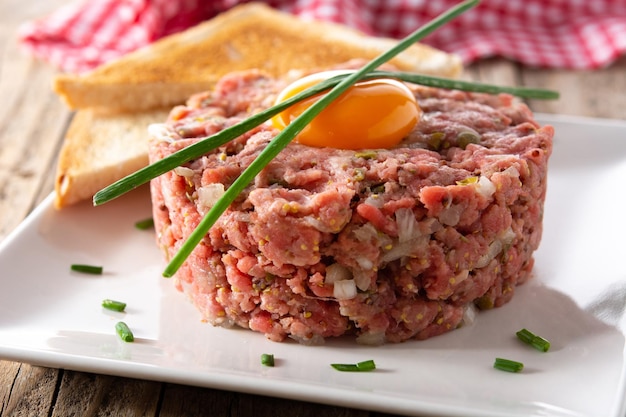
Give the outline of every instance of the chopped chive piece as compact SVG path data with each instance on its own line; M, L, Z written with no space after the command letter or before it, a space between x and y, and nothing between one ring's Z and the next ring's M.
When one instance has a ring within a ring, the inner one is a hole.
M375 362L372 360L366 360L368 361L363 361L356 364L358 369L361 371L370 371L376 369Z
M142 230L146 230L154 227L154 219L151 217L136 222L135 225L136 228Z
M500 86L471 81L452 79L412 73L400 72L374 71L369 76L373 78L395 78L409 83L438 88L459 90L469 92L493 94L506 93L522 98L550 100L557 99L561 96L557 91L528 87Z
M101 266L97 266L82 264L72 264L71 266L71 270L73 271L97 275L101 275L103 271L103 267Z
M516 332L516 336L522 341L525 343L529 344L531 343L534 336L534 334L524 328Z
M265 354L265 353L261 355L261 364L265 366L272 367L275 365L274 356L273 354Z
M118 335L124 342L133 342L134 340L134 336L132 332L126 323L120 321L116 323L115 328Z
M544 352L548 352L551 346L549 341L539 336L537 336L532 340L531 344L534 348L540 351Z
M517 373L522 371L524 366L523 363L511 360L500 358L496 358L493 367L503 371Z
M336 363L330 365L334 368L339 371L346 372L365 372L372 371L376 369L375 362L372 360L363 361L355 364L342 364Z
M119 312L123 312L125 310L126 304L126 303L109 299L106 299L102 301L102 307L106 309Z
M550 348L550 342L542 337L534 334L528 330L524 328L517 332L516 334L518 338L525 343L530 345L536 349L543 352L547 352Z
M343 372L359 372L359 370L356 364L343 364L335 363L330 365L337 370Z

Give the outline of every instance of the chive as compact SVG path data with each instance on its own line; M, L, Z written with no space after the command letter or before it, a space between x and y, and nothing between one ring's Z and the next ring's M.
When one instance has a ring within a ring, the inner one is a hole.
M372 360L368 360L360 362L354 364L350 364L334 363L330 365L337 370L343 372L367 372L372 371L376 369L375 362Z
M102 307L106 309L119 312L123 312L125 310L126 304L126 303L114 300L108 299L106 299L102 301Z
M500 358L496 358L493 367L503 371L517 373L522 371L524 366L523 363L507 359Z
M542 337L535 334L524 328L517 332L516 333L518 339L540 351L547 352L550 348L550 342Z
M356 364L358 369L361 371L370 371L376 369L375 362L372 360L366 360L368 361L363 361Z
M275 365L274 356L273 354L265 354L265 353L261 355L261 364L265 366L272 367Z
M335 369L342 372L358 372L359 370L356 364L346 364L334 363L330 365Z
M132 332L126 323L119 321L121 322L117 322L115 326L116 332L121 339L125 342L133 342L134 340L134 336Z
M82 264L72 264L71 266L71 270L74 271L84 273L97 275L101 275L103 271L103 267L101 266L97 266Z
M517 361L501 358L496 358L494 364L494 368L505 371L509 372L513 372L517 373L522 371L524 367L523 363Z
M188 237L179 250L172 258L162 274L166 277L173 276L192 251L197 246L220 216L261 170L285 147L291 142L293 138L309 124L314 117L351 86L365 75L386 62L440 26L477 4L479 0L468 0L452 8L403 39L391 49L383 53L366 64L359 70L346 76L340 82L281 131L231 185L200 222L196 228Z
M136 228L142 230L146 230L154 227L154 219L151 217L136 222L135 225Z
M450 9L420 28L354 73L337 76L316 85L290 98L239 123L201 140L128 176L121 179L96 193L93 198L94 205L103 204L149 181L154 178L204 154L232 140L269 119L299 101L324 91L333 88L278 134L233 183L200 222L168 264L163 273L165 277L172 277L182 264L207 233L220 216L261 170L316 116L329 104L352 85L362 79L388 77L445 88L470 88L474 91L499 92L506 91L513 93L513 89L509 87L499 87L399 72L383 72L374 70L410 46L457 16L478 4L479 0L467 0ZM517 88L520 93L537 98L544 90ZM545 97L554 97L554 93L549 93Z
M349 75L339 75L326 80L295 95L287 100L254 115L211 136L203 138L197 142L135 172L113 183L96 193L93 198L93 204L97 206L108 202L146 183L152 179L188 162L232 140L264 122L294 104L304 99L323 92L337 85ZM363 76L362 79L386 78L394 78L402 81L434 87L486 93L508 93L523 98L546 99L555 99L559 97L558 92L535 88L499 86L402 72L374 71Z
M93 202L95 206L103 204L116 198L183 164L192 160L240 136L296 103L304 99L320 93L335 85L344 76L338 76L324 81L297 94L285 101L252 116L211 136L205 138L131 174L119 180L99 191L93 196Z
M516 331L516 336L522 341L525 343L529 344L533 341L532 340L535 335L531 332L524 328L517 332Z
M490 94L507 93L521 98L550 100L559 98L559 93L555 91L537 88L522 87L502 86L488 84L471 81L467 81L444 78L411 73L400 72L377 71L370 74L374 78L395 78L407 82L432 87L446 89L453 89L471 92L486 93Z

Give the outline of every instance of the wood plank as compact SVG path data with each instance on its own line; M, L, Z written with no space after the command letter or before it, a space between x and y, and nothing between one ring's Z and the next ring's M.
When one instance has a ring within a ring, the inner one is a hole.
M517 86L522 85L522 81L520 77L520 70L518 65L510 61L499 59L490 59L486 60L480 61L468 67L466 71L467 73L466 78L490 84L506 86Z
M0 390L0 415L8 417L17 416L31 416L36 417L49 415L52 408L58 379L59 371L55 369L3 361L0 364L2 386Z
M534 111L541 112L607 118L626 119L626 56L609 67L594 71L545 70L526 68L522 71L523 84L552 89L560 91L561 99L552 101L531 100L530 104Z
M5 113L4 118L0 119L0 213L11 213L12 216L0 216L0 239L10 231L32 210L36 198L51 164L57 155L59 143L63 136L69 117L69 110L57 104L57 98L50 92L46 92L50 82L50 72L34 63L23 68L30 82L21 96L7 106L12 109L11 113ZM40 98L35 101L27 101L25 97L34 95Z
M18 374L20 365L21 364L4 360L0 360L0 415L4 415L4 410L7 410L12 388Z
M231 417L265 416L263 417L278 416L316 417L320 416L331 417L364 417L369 416L369 412L349 408L332 406L285 399L275 399L262 396L246 394L239 394L231 412Z
M232 392L173 384L165 384L164 388L162 400L158 415L160 417L177 417L181 416L190 417L219 416L232 416L231 410L233 402L235 402L237 394Z
M0 18L0 95L3 99L3 104L0 108L0 213L11 213L11 216L0 216L0 239L6 236L32 209L39 200L44 181L50 179L48 173L56 155L71 113L60 101L51 88L52 80L55 70L45 64L33 60L21 51L16 41L17 25L25 19L36 16L34 8L30 7L11 9L4 4L0 9L7 13ZM40 14L50 7L55 7L53 1L38 10ZM57 1L57 5L66 3Z
M162 384L157 382L71 371L64 371L59 390L51 417L66 417L70 416L83 417L108 416L147 417L157 415L158 405Z
M366 417L371 414L366 411L293 400L289 400L257 395L224 391L220 390L208 389L172 384L166 384L161 407L159 411L159 417L177 417L183 415L187 417L198 417L212 415L235 417L245 417L249 416L260 417L288 416L309 417L325 416L330 417Z

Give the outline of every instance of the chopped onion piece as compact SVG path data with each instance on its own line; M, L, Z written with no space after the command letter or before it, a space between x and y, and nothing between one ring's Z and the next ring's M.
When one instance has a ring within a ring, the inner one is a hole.
M476 268L481 268L489 264L496 256L496 255L502 251L503 247L501 240L497 239L491 243L488 249L487 253L480 257L474 266Z
M481 175L476 185L477 192L487 198L489 198L496 192L496 187L490 179L483 175Z
M180 166L173 169L174 173L180 176L187 178L191 178L194 174L194 170L191 169L187 167Z
M199 203L207 209L210 209L221 197L225 192L224 185L220 183L214 183L206 186L200 187L197 190Z
M351 299L355 297L357 293L357 289L354 280L342 280L334 282L333 295L337 300L344 300Z
M453 226L457 225L461 217L462 207L457 204L453 204L448 207L442 210L438 217L439 221L444 224L449 226Z
M365 332L357 336L356 340L357 344L375 346L383 345L386 341L385 332Z
M381 258L382 262L390 262L401 258L406 256L410 256L414 254L416 248L424 247L422 246L429 240L429 236L422 236L403 242L401 242L393 246L389 251L385 252Z
M411 240L421 235L419 228L419 225L412 210L408 208L400 208L395 212L395 216L398 229L398 239L400 243L406 242Z
M464 326L468 326L474 324L476 317L478 309L478 307L473 303L469 303L466 307L463 315L462 322Z
M510 176L514 178L519 178L520 175L519 170L515 167L513 166L511 166L507 168L501 173Z
M326 267L325 283L334 283L338 281L344 280L348 280L352 279L352 274L349 269L337 263L335 263Z
M288 337L296 341L300 344L306 346L320 346L324 345L325 341L324 337L319 334L315 334L309 337L306 337L292 334Z
M356 286L359 290L366 291L369 287L371 283L371 273L363 270L356 270L354 274L354 279Z
M371 195L364 200L364 204L367 204L378 208L382 208L384 204L384 199L379 197L378 195Z
M374 265L372 261L365 257L361 256L355 258L356 261L360 267L364 270L370 270L372 269Z
M378 233L377 229L370 223L368 222L361 226L354 229L352 232L357 240L365 242L368 242L377 237Z
M500 237L500 238L505 245L508 245L512 243L516 236L515 232L513 231L511 227L510 227L502 233Z

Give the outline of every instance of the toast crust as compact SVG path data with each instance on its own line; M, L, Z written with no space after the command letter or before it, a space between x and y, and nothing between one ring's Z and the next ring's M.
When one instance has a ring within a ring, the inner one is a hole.
M290 70L332 66L356 58L372 59L398 41L392 39L370 37L348 27L334 23L305 21L295 16L273 9L263 3L247 3L235 7L186 31L163 38L150 45L81 75L64 74L57 76L54 82L54 89L72 109L93 108L109 112L135 111L181 104L193 93L210 89L219 78L232 71L257 68L277 76ZM463 68L458 57L418 43L390 62L401 70L434 74L449 77L457 77Z
M152 123L161 122L167 117L169 110L163 109L131 114L105 115L98 114L91 109L77 111L72 120L59 155L55 180L55 208L61 208L84 200L91 199L94 193L121 178L148 165L148 155L147 126Z

